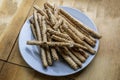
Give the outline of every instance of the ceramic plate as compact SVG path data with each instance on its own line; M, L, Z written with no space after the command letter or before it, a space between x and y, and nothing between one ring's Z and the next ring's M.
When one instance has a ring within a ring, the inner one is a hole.
M48 67L49 68L44 69L46 68L43 68L40 56L39 49L37 46L33 45L28 45L25 43L29 40L33 40L34 38L31 31L30 26L29 20L30 18L27 20L26 21L21 30L19 37L19 47L20 53L25 61L30 67L39 72L46 75L55 76L64 76L73 74L78 72L82 70L92 61L96 54L94 55L90 55L88 58L85 62L85 63L82 64L82 67L76 70L73 69L66 63L61 59L59 61L55 61L53 65ZM69 13L74 17L80 21L84 24L86 25L93 30L97 32L97 29L93 22L84 14L81 12L75 9L66 7L60 7L62 8ZM95 47L94 50L97 52L99 46L99 42L98 39Z

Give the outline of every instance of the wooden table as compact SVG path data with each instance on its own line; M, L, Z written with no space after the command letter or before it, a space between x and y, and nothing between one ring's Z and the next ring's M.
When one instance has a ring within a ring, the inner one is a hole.
M43 7L43 3L47 1L45 0L0 0L0 80L120 80L120 36L119 38L120 32L120 0L46 0L51 3L55 3L58 5L62 5L76 8L80 10L87 15L94 21L96 25L103 37L100 41L100 47L98 52L92 63L88 64L90 65L82 71L76 74L64 77L52 77L41 74L35 71L28 66L21 57L19 52L18 45L18 37L20 30L22 27L26 19L32 14L33 10L32 6L37 3L41 8Z

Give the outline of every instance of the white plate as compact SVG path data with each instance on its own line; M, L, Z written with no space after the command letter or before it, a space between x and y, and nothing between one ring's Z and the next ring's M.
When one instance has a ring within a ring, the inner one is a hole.
M70 67L69 66L69 65L64 62L63 62L62 58L60 61L53 62L55 63L51 66L50 66L46 69L44 69L41 62L39 50L37 46L33 45L28 45L25 43L29 40L33 40L34 39L31 31L30 26L29 19L27 20L26 21L21 30L19 37L19 49L22 56L26 63L32 68L37 71L46 75L55 76L64 76L73 74L78 72L85 68L88 64L92 61L96 54L94 55L90 55L89 57L86 61L86 62L82 64L82 67L76 70L74 70ZM84 14L81 12L75 9L66 7L62 7L63 9L69 13L74 17L85 24L86 25L92 29L97 32L97 29L93 22ZM94 50L97 52L99 46L99 42L98 39L95 47Z

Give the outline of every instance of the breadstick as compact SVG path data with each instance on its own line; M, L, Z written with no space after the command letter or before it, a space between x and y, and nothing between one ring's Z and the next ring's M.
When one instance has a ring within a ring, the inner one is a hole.
M37 13L38 12L34 11L33 16L34 22L35 20L36 31L38 38L39 41L42 41L42 38L40 34L40 29L37 19ZM41 48L41 59L44 67L47 67L48 65L46 58L46 56L45 49L43 48Z
M35 22L36 31L37 33L36 32L38 40L40 41L41 40L40 29L37 19L37 11L35 10L33 14L33 18Z
M37 17L38 15L38 21L40 29L40 30L42 33L41 29L42 23L41 25L42 21L41 20L41 16L38 12Z
M58 14L59 10L55 4L54 7L50 4L47 2L45 3L44 4L45 9L49 9L55 16L58 20Z
M70 50L72 53L73 54L79 59L82 63L85 62L86 58L80 54L80 53L75 51L71 49Z
M60 53L60 54L64 59L72 68L76 70L77 68L78 70L78 65L67 55L66 55L64 51L60 50L57 48L57 49Z
M58 22L56 22L56 23L53 27L54 30L58 30L58 29L62 23L64 21L61 19L60 18Z
M52 47L50 47L51 54L54 61L60 60L59 59L58 55L54 46L54 48ZM50 34L48 34L48 41L51 42L52 41L50 37Z
M43 11L36 5L32 6L43 16L45 16L48 20L48 18L47 14Z
M47 47L45 47L46 53L46 57L49 65L52 65L52 60L50 51L49 46Z
M50 50L51 48L51 53L54 61L58 61L59 59L58 55L55 48L51 47Z
M47 46L46 49L47 56L48 64L51 65L53 64L51 53L50 51L51 51L49 46ZM50 39L48 35L47 36L47 41L51 41L48 39Z
M27 41L27 44L30 45L39 45L43 47L49 46L52 47L64 47L62 46L70 47L74 47L74 44L73 43L63 42L46 42L36 41L32 40L34 41Z
M45 48L41 47L41 56L42 56L43 64L46 67L48 66L48 63L50 65L52 64L51 61L48 61L49 58L48 51ZM38 17L39 18L39 22L41 21L41 24L39 23L39 25L42 25L40 27L41 28L41 34L42 36L41 37L42 37L41 41L46 41L48 39L46 38L46 34L45 33L46 33L46 25L45 25L44 17L41 17L41 20L40 20L40 16ZM43 34L44 34L44 35ZM44 36L44 37L43 37ZM46 64L45 63L46 63Z
M58 36L52 35L52 37L51 38L57 41L63 42L67 42L75 44L74 45L74 47L83 48L81 49L87 50L87 48L82 45L81 45L77 43L75 43L71 41L69 41L65 39Z
M50 21L52 25L55 25L56 21L56 19L52 12L48 9L47 8L47 13L49 17Z
M42 41L47 41L46 31L46 27L44 19L44 17L45 16L41 17L41 30L42 28L41 33L42 37ZM51 64L49 63L47 57L48 59L48 53L47 53L45 48L41 48L42 50L41 55L42 55L44 59L47 64L48 67L48 64ZM42 54L42 52L43 52L43 53Z
M48 2L44 3L44 8L47 9L51 10L52 13L54 13L54 9L51 9L46 3Z
M46 26L45 17L43 15L41 19L42 21L42 33L43 41L46 42L47 42L47 35L46 34L47 30Z
M41 57L42 63L44 67L47 67L48 65L46 57L46 53L44 48L39 49L41 50Z
M68 49L69 48L64 47L63 50L63 51L71 57L75 63L79 65L81 68L82 64L81 62L78 58L77 60L77 57L72 54ZM62 48L61 47L61 49L62 49Z
M67 35L59 32L51 29L49 28L47 28L47 32L51 33L50 34L59 36L68 40L70 40L70 37Z
M101 39L101 35L94 31L89 28L85 25L79 21L77 20L73 17L67 12L62 9L60 9L60 13L63 14L67 19L68 17L68 21L69 20L73 23L80 28L84 29L85 30L92 36L99 39L100 37Z
M42 35L43 39L43 42L47 42L47 32L46 34L47 29L46 31L47 27L45 20L45 17L43 15L41 18L42 22L41 20L42 24L42 33L43 37ZM50 53L49 46L46 46L45 48L47 60L49 65L52 65L52 59Z
M47 8L48 7L52 10L54 11L54 7L50 4L47 2L43 4L45 5L44 6Z
M33 24L31 22L30 24L31 30L35 39L37 40L37 37L35 29Z

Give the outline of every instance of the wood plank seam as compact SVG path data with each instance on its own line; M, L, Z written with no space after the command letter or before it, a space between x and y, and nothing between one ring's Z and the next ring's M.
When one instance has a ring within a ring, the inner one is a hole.
M5 64L4 60L3 62L4 62L0 70L0 74ZM1 59L0 61L2 61Z
M1 34L3 35L0 36L0 40L1 46L0 47L0 51L1 55L0 53L0 58L4 60L8 60L7 59L12 48L17 36L18 36L19 32L19 31L21 28L29 12L29 11L35 0L27 1L27 0L22 2L24 3L22 4L21 5L22 8L19 8L18 9L15 14L13 18L15 21L12 21L9 25L4 31L5 32ZM24 10L23 14L25 15L21 16L20 13L20 12L23 10ZM23 8L24 6L26 8L23 9ZM16 17L17 15L18 17L19 18ZM24 4L27 3L29 4ZM4 49L7 48L9 49ZM14 33L13 31L14 29ZM9 37L11 38L8 38ZM6 39L7 38L9 39Z
M7 60L0 59L0 61L3 61L4 63L8 63L16 65L27 68L28 68L32 69L29 67L18 64L11 62L5 61Z
M8 63L16 65L27 68L30 68L31 70L31 67L29 67L18 64L11 62L6 62Z
M21 29L20 29L18 34L13 45L11 50L7 58L7 62L8 61L11 54L16 42L17 42L19 35ZM31 7L28 12L27 15L26 19L24 20L24 24L25 22L29 16L29 14L36 0L34 0ZM25 24L21 25L23 26ZM21 27L21 28L22 28L22 27Z

